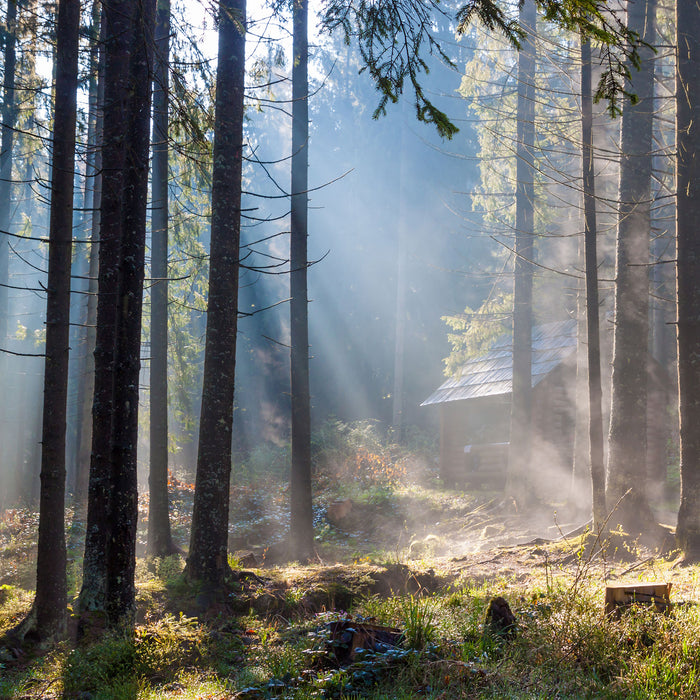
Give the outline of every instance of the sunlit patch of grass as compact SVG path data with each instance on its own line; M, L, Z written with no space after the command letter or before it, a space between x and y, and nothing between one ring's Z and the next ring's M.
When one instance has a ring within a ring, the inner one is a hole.
M22 697L37 698L59 697L63 689L61 671L63 662L69 646L64 642L55 646L47 653L36 653L32 649L22 653L19 659L10 658L14 656L3 649L0 653L0 698L18 698Z
M241 645L235 636L212 631L195 619L179 616L166 615L160 619L137 627L134 637L108 634L94 644L73 650L67 657L63 674L66 693L70 696L82 693L105 693L114 692L116 697L124 692L133 692L134 688L142 689L148 686L166 686L177 682L183 668L207 669L224 664L226 658L241 651Z
M34 597L34 593L15 586L6 585L0 586L0 636L4 632L18 624L28 612L31 606Z
M324 660L322 639L329 616L303 613L288 619L251 613L241 618L220 617L208 622L181 615L168 615L154 607L152 619L138 626L134 638L107 636L90 646L72 651L62 644L49 655L15 668L8 674L1 674L0 697L39 697L62 693L68 698L89 692L93 698L186 698L228 698L248 687L248 697L273 697L282 683L286 698L304 700L316 697L395 699L404 698L553 698L695 698L700 677L700 607L680 604L666 616L641 607L624 612L619 620L606 618L603 612L603 580L600 571L574 569L569 572L552 572L534 585L506 577L480 582L469 581L468 576L437 593L389 596L365 595L348 613L406 631L406 645L387 653L362 653L345 669ZM517 637L511 641L497 638L484 627L484 616L490 598L505 594L517 618ZM353 568L296 567L278 572L279 579L303 581L290 595L297 597L329 576L345 577ZM676 576L682 589L692 591L694 570L672 570L660 562L656 573ZM146 584L167 598L170 592L151 565Z

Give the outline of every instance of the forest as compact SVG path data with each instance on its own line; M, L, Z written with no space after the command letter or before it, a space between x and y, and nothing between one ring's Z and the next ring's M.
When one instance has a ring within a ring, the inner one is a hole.
M700 265L698 147L700 116L700 8L689 0L518 0L339 0L250 3L243 0L2 0L0 12L0 423L0 698L259 700L263 698L696 698L700 693Z

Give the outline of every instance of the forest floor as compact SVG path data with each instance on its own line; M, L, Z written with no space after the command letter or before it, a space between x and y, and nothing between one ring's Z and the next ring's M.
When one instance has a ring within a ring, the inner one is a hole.
M261 700L265 698L441 698L700 698L700 568L678 566L676 552L655 550L613 535L596 548L585 548L575 520L549 505L526 515L495 493L462 493L443 488L432 479L390 484L342 481L321 490L316 507L317 560L306 567L284 561L285 485L270 483L233 486L230 564L234 570L227 598L214 600L182 579L182 558L138 559L138 623L134 637L98 635L77 644L71 640L49 649L0 649L0 699L65 698L83 700L178 698L204 700ZM0 633L16 624L27 611L32 599L36 513L24 508L0 513ZM604 586L617 582L671 582L673 609L665 616L648 607L634 608L617 618L603 614ZM184 547L192 485L173 479L171 485L175 537ZM366 632L378 625L400 631L390 644L368 643L369 649L348 657L347 630ZM491 600L499 595L508 601L517 621L515 634L488 625L485 615ZM68 513L71 536L69 579L74 594L79 584L81 525Z
M145 559L147 495L141 495L137 588L138 616L135 635L92 634L77 642L75 636L49 649L0 647L0 700L58 699L77 700L241 700L329 698L388 700L414 698L700 698L700 568L679 566L678 553L663 547L655 549L616 532L595 544L580 531L584 518L563 504L543 504L525 514L497 492L451 490L441 484L427 458L373 441L369 430L362 426L345 428L342 442L326 435L315 475L314 512L317 557L309 566L287 561L288 490L282 478L253 479L253 469L232 485L229 544L232 575L226 595L215 597L182 578L183 558ZM25 507L0 512L0 634L16 625L27 612L33 599L37 513ZM612 617L604 615L605 585L642 581L672 583L672 608L666 615L644 605ZM194 486L188 478L170 478L171 523L176 544L186 550ZM79 591L84 523L68 511L70 595ZM495 597L506 599L515 617L515 628L501 629L487 622L487 608ZM661 522L672 522L672 515L659 515Z

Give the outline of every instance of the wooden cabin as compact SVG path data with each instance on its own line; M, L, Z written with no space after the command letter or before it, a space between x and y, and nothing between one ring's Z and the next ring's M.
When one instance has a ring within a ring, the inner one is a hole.
M489 353L466 363L458 375L447 380L420 405L437 407L440 413L440 474L446 483L461 486L503 488L505 480L509 444L512 379L512 336L504 335L496 341ZM573 461L575 410L577 325L575 319L534 326L532 337L532 417L533 439L532 470L535 483L546 492L561 491L563 484L568 490ZM648 366L649 387L649 454L657 473L660 456L665 453L670 430L664 417L669 398L669 380L663 368L651 359ZM609 389L604 385L604 411L609 411Z

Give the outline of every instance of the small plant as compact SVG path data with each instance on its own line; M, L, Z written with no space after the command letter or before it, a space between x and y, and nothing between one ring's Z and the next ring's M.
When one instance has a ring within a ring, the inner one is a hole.
M437 637L436 614L436 608L435 601L430 598L421 598L411 594L403 600L404 636L406 645L411 649L420 650L425 649L427 645L435 641Z
M14 587L10 585L4 584L0 586L0 606L4 605L14 594Z

